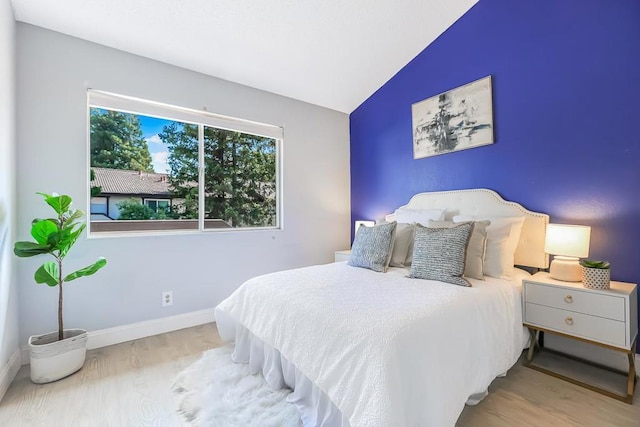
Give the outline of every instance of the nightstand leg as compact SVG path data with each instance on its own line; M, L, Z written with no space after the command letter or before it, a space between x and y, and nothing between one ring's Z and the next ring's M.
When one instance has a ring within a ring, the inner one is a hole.
M627 395L632 397L634 393L635 381L635 358L634 351L630 351L626 354L628 355L629 363L628 383L627 386ZM631 347L635 349L635 346Z
M539 346L538 341L538 331L535 330L531 328L528 328L530 335L530 343L528 352L527 357L527 361L531 363L535 349L536 346Z

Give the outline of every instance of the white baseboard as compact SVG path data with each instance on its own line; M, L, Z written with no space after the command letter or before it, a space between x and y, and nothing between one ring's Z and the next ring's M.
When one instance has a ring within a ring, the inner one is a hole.
M88 332L88 340L87 347L89 350L103 347L164 333L208 323L215 322L214 308L140 322L99 330ZM29 364L29 348L25 344L22 348L22 364Z
M1 401L10 385L13 380L17 374L20 368L21 364L21 354L20 349L16 349L5 366L4 366L0 372L0 401Z

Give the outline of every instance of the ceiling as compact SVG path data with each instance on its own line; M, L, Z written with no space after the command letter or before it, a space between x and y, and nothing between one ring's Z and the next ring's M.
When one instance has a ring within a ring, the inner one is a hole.
M142 56L346 113L350 113L475 4L477 0L193 0L12 0L16 20L46 28Z

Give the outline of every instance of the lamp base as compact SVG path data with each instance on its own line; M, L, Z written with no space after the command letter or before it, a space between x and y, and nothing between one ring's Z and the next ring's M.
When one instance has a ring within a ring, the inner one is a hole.
M582 271L579 263L579 259L574 257L556 256L551 263L549 272L551 277L557 280L572 282L578 282L582 281Z

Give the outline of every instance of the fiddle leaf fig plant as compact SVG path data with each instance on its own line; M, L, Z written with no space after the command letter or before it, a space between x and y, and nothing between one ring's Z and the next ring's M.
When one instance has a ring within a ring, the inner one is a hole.
M585 259L580 261L580 265L584 266L583 267L599 269L610 269L610 264L608 261L590 260Z
M93 275L108 263L104 257L98 258L93 264L70 273L65 276L63 272L63 261L66 256L86 227L83 211L72 208L72 199L67 195L36 193L44 197L45 202L56 212L55 218L37 219L32 220L31 235L35 241L19 241L14 244L14 254L19 257L30 257L45 254L52 256L54 261L45 261L35 272L34 278L37 283L59 288L58 309L58 340L64 339L63 316L63 283L69 282L81 277Z

